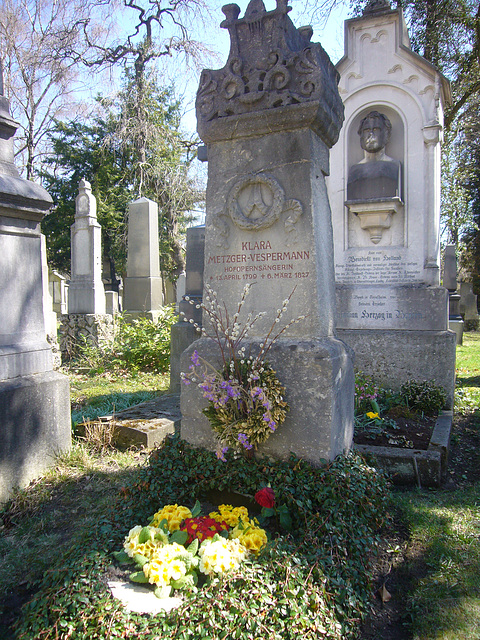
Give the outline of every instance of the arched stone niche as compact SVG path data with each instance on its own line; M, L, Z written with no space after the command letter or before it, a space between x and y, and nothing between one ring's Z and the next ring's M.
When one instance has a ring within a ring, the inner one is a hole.
M405 246L405 218L404 205L405 195L405 129L404 122L399 112L389 105L373 103L365 106L360 110L353 114L346 125L345 184L345 197L347 210L348 228L348 247ZM361 146L358 130L363 119L370 113L375 111L383 115L391 122L391 132L390 137L385 147L385 154L399 164L399 171L398 190L395 197L382 198L381 194L374 198L349 200L348 191L348 177L352 168L364 158L365 153Z

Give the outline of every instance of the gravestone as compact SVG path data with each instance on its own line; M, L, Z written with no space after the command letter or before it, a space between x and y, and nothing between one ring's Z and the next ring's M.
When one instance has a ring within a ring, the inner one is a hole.
M185 291L178 305L178 311L182 313L179 322L172 326L171 333L170 380L170 393L179 393L181 378L180 357L183 351L193 342L197 339L199 334L193 325L195 323L201 326L202 322L202 311L196 308L202 301L204 269L205 239L205 229L204 225L188 228L186 234L186 260ZM184 298L187 297L196 304L192 305Z
M159 250L158 205L147 198L140 198L129 205L128 224L128 238L127 275L124 281L123 310L130 316L144 316L156 320L163 303L162 280L160 273Z
M42 277L42 288L43 310L46 339L52 350L52 363L54 369L58 369L61 365L61 356L57 333L58 329L57 324L57 315L53 307L53 300L50 293L49 282L49 272L47 260L46 237L42 235L41 240Z
M207 147L208 167L206 210L204 281L212 287L233 318L246 283L254 283L243 309L244 315L267 311L249 333L247 348L258 349L284 300L293 292L284 323L305 314L306 319L289 327L268 354L268 360L286 389L286 398L291 408L283 425L258 451L279 458L288 458L291 452L314 463L330 459L350 447L353 429L353 374L350 350L335 337L335 295L331 217L325 182L329 169L329 148L336 142L343 119L343 108L337 89L337 73L320 44L311 43L312 27L296 28L288 16L290 9L285 0L278 0L275 10L267 12L261 0L251 0L242 19L238 5L224 5L225 19L221 26L229 30L231 45L229 57L223 70L203 70L196 101L198 132ZM181 385L182 437L198 446L215 448L213 433L201 409L206 403L196 385ZM218 350L210 339L200 338L181 355L182 371L187 372L194 349L209 362L220 365Z
M55 461L55 456L71 447L70 403L68 378L52 369L52 350L46 340L43 305L41 220L52 206L52 199L46 191L35 183L21 178L14 164L14 137L18 124L10 116L8 99L3 95L3 84L0 63L0 272L2 299L0 312L0 502L7 499L14 488L24 486Z
M375 377L380 384L397 389L408 379L429 379L446 388L450 407L453 400L455 361L454 337L448 330L448 293L440 284L440 152L444 108L451 96L448 82L431 63L411 51L407 30L401 9L392 10L389 2L376 0L368 3L362 16L345 21L345 55L336 66L341 76L339 90L345 104L345 124L331 153L331 174L328 181L333 220L338 317L337 322L338 336L355 350L355 368Z
M479 323L479 317L477 305L477 295L473 293L472 283L462 281L459 284L459 292L461 297L460 304L460 313L464 320L465 330L470 331L478 329Z
M460 294L457 290L457 264L456 249L455 245L446 245L444 252L444 261L443 284L447 288L449 297L448 314L448 325L451 332L455 333L457 345L463 345L463 340L464 322L460 310L460 306L461 298Z
M101 227L97 221L96 199L92 192L90 183L83 178L79 183L79 191L75 203L76 208L75 221L71 228L71 278L68 290L68 313L60 317L59 340L62 359L67 360L77 353L79 345L85 340L92 346L104 346L113 340L115 328L112 316L106 313L105 289L102 279L102 260Z
M116 291L105 291L106 311L107 315L115 315L119 313L119 293Z
M75 221L71 229L71 277L69 286L68 309L68 314L90 314L101 315L105 314L105 293L102 278L102 262L101 227L97 221L96 204L96 199L92 192L90 183L83 179L79 182L79 192L75 202L76 208Z
M49 270L49 290L53 303L53 309L57 315L62 315L67 313L68 309L68 291L67 278L55 270Z

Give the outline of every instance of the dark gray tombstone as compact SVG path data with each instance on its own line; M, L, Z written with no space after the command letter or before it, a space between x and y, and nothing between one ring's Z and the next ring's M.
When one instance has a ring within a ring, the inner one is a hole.
M170 393L180 393L180 357L182 352L200 336L194 326L194 322L200 326L202 322L202 310L196 308L202 301L204 266L205 236L205 226L201 225L187 229L186 240L186 269L185 294L179 304L179 310L182 314L179 321L172 327L171 334L170 379ZM190 304L186 297L195 304Z
M68 378L53 370L51 349L46 340L43 310L42 266L42 237L39 224L52 205L50 195L39 185L21 178L14 164L13 139L18 125L10 116L8 99L3 95L0 81L0 275L2 298L0 310L0 502L6 500L14 488L24 486L54 461L55 455L69 448L71 443L70 403Z

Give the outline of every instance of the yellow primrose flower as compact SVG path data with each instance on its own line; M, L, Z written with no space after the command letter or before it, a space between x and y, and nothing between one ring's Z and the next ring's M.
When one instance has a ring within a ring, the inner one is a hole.
M206 575L210 575L214 573L220 573L237 568L245 556L246 551L242 544L237 540L232 540L222 539L214 541L208 539L203 542L198 551L200 558L199 570Z
M167 522L169 531L172 532L179 529L180 525L183 520L192 516L190 509L186 507L175 504L176 505L166 505L161 510L154 514L152 521L149 525L158 527L161 521L165 519Z
M241 544L249 551L257 555L261 549L267 544L268 539L265 531L259 527L251 526L243 528L236 526L229 535L233 539L238 539Z
M232 505L220 505L217 512L213 512L208 515L218 522L225 522L228 526L233 527L237 526L240 519L247 523L249 522L248 511L246 507L237 507L233 508Z
M379 418L379 414L377 413L371 412L367 412L366 415L369 419L372 419Z

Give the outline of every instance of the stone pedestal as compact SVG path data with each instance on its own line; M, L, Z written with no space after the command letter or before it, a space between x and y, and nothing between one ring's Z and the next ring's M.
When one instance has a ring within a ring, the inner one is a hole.
M99 315L93 314L67 314L60 317L59 336L60 351L62 356L62 361L68 361L74 356L78 355L79 349L85 342L92 347L97 347L101 349L108 349L114 340L116 328L115 319L115 315L103 314Z
M0 310L0 501L6 500L13 489L25 485L53 462L55 456L70 447L71 433L68 378L52 370L52 351L46 340L43 301L42 266L42 236L40 230L40 221L53 203L48 193L37 184L21 179L13 163L13 137L18 125L10 117L8 100L1 94L2 84L0 76L0 272L2 299Z
M345 55L336 66L341 76L339 88L345 107L345 124L331 153L331 172L328 183L333 218L335 257L335 277L337 285L338 335L355 350L355 368L371 375L380 383L397 389L409 379L432 380L445 388L451 407L454 387L455 363L454 337L448 330L448 297L446 289L440 286L440 153L444 109L450 98L449 83L432 64L411 51L406 27L401 9L391 10L388 2L368 4L362 17L346 20ZM387 187L391 190L389 200L381 192Z
M232 43L229 60L223 70L203 72L197 97L198 133L208 148L208 179L206 209L205 278L233 318L246 283L253 283L239 323L250 313L267 312L252 328L247 345L254 351L264 339L284 299L294 292L283 323L305 314L305 319L287 329L267 357L285 388L290 410L282 427L258 451L284 459L292 452L314 463L333 458L350 447L353 429L353 370L350 350L335 337L335 296L331 218L325 182L329 167L329 147L336 141L344 113L337 90L335 70L320 45L309 42L313 31L307 27L297 30L287 15L289 8L280 0L275 11L266 12L261 2L251 0L243 19L238 19L238 7L229 4L223 10L227 18L221 25L229 30ZM213 447L215 442L208 422L200 411L202 402L195 384L181 388L182 437L197 445ZM218 364L218 351L209 339L200 339L183 352L180 366L186 372L194 348L206 359Z
M124 281L123 309L129 315L156 318L163 303L162 282L159 261L158 205L152 201L145 198L141 198L129 205L128 232L127 276Z

